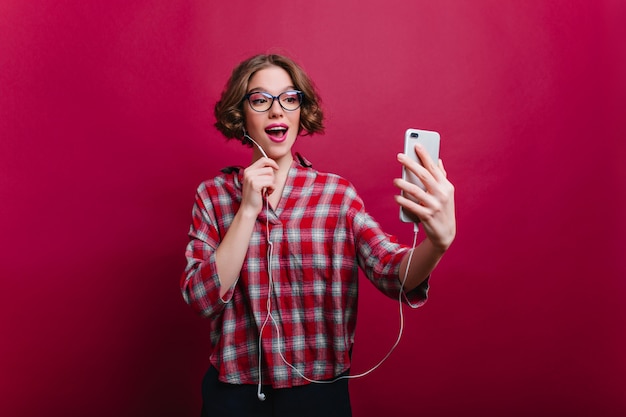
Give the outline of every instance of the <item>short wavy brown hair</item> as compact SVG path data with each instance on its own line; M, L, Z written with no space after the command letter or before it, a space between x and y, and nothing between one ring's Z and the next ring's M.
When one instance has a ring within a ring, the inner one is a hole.
M323 112L321 108L321 101L311 80L301 67L291 59L281 55L271 54L267 55L261 54L252 57L240 63L233 71L224 91L215 106L214 112L216 119L215 127L228 139L237 139L245 143L250 143L244 139L244 113L243 108L244 96L247 92L249 81L257 71L272 66L283 68L290 76L296 89L302 91L304 96L301 107L299 134L308 135L324 132L323 117Z

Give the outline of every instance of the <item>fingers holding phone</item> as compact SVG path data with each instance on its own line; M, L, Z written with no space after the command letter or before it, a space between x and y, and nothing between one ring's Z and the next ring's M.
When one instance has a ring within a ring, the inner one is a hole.
M456 227L454 203L454 187L447 178L447 174L439 157L440 135L436 132L413 129L408 129L405 135L405 152L398 155L398 160L402 165L402 179L397 179L393 182L401 191L401 195L396 196L396 200L400 206L400 219L405 222L421 222L429 238L438 246L446 249L455 237Z
M415 129L409 129L405 132L404 145L404 154L399 155L399 162L403 165L402 174L402 178L406 183L402 182L402 187L398 187L402 190L402 196L416 204L421 204L427 197L426 189L432 188L434 166L439 157L440 140L440 136L438 132ZM401 204L400 217L401 221L406 222L416 222L415 214L410 210Z

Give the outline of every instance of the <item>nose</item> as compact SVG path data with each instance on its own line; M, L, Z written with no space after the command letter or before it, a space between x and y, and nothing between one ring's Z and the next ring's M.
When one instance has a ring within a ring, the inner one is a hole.
M268 111L270 117L282 116L284 111L278 100L279 99L274 99L269 110Z

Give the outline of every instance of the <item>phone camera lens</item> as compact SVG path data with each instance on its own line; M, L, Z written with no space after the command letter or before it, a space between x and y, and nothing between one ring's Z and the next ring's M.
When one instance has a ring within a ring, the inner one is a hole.
M411 138L418 138L419 134L415 132L412 132L410 135Z

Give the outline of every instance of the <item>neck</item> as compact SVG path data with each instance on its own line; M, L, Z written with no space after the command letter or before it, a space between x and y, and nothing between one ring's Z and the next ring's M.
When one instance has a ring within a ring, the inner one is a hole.
M294 159L292 154L288 153L283 157L277 160L275 160L278 165L279 165L279 171L280 173L284 173L286 174L289 170L291 166Z

